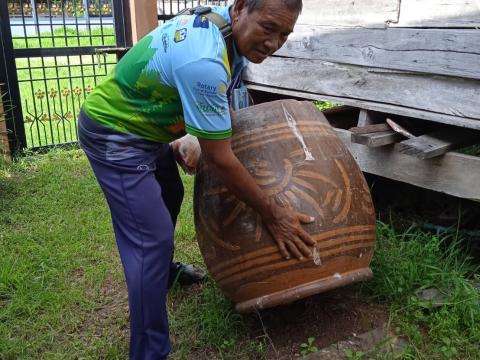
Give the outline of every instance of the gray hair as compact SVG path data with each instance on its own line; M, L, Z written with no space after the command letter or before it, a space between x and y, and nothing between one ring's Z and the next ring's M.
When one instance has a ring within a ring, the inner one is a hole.
M277 0L282 2L287 8L293 11L297 11L300 13L302 10L303 5L302 0ZM248 13L252 13L253 11L262 9L264 5L265 0L244 0L245 5L248 9Z

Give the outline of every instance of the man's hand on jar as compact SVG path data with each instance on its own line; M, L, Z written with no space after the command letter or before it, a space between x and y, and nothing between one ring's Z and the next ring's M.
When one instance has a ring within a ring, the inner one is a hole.
M308 233L303 229L302 224L312 223L315 219L308 215L302 214L275 204L271 204L271 216L267 219L262 219L275 240L283 257L290 260L291 254L302 261L305 257L312 257L312 248L316 243Z

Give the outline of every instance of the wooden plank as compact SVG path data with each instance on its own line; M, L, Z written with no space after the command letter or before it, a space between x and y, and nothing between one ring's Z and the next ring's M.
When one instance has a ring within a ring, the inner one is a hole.
M480 81L474 80L459 79L441 76L432 77L427 75L401 72L388 72L388 76L380 69L373 69L351 65L343 65L316 60L270 57L261 64L249 64L245 76L246 80L255 84L298 91L386 104L428 111L448 115L480 120Z
M386 121L389 126L396 132L402 135L406 138L414 138L415 136L403 127L395 122L391 119L387 118Z
M396 149L402 153L422 159L426 159L445 154L446 152L477 143L480 143L480 136L476 131L452 128L439 131L431 134L427 134L403 141L396 145Z
M390 126L388 124L384 123L379 123L381 124L372 124L363 126L359 126L351 128L348 130L354 134L364 134L380 132L390 131L392 130Z
M480 130L480 120L436 113L423 110L405 107L400 105L388 104L360 99L342 97L338 96L315 93L276 87L267 85L257 84L251 82L247 85L249 89L298 98L314 100L326 101L385 113L394 114L424 120L467 128Z
M369 147L376 147L388 145L396 143L400 141L403 137L392 130L387 131L383 131L374 133L362 133L360 134L352 133L351 138L352 142L368 146Z
M316 26L297 25L286 44L275 54L279 56L302 58L365 66L463 77L467 78L480 79L480 31L473 29L464 30L460 29L402 29L398 28L380 29L336 28L323 28Z
M393 131L388 124L384 123L378 124L372 124L363 126L359 126L348 129L351 133L351 140L352 142L365 145L369 147L375 147L387 145L395 143L401 140L403 138Z
M398 152L391 146L372 149L358 144L352 143L350 139L351 133L347 130L335 129L339 137L349 149L362 171L436 191L463 198L480 201L480 188L477 183L480 176L480 158L472 156L451 152L436 158L421 160Z
M388 23L398 21L399 6L400 0L359 0L355 1L337 0L303 0L303 10L298 20L298 24L306 24L326 26L345 26L368 27L386 27Z
M478 0L402 0L399 21L395 26L410 27L434 27L438 28L445 27L467 27L476 28L480 27L480 4Z

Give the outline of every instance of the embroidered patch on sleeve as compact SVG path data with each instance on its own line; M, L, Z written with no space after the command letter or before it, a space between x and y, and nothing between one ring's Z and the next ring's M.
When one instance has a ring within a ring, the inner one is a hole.
M203 28L208 29L209 27L209 21L207 17L203 15L197 15L195 19L194 18L193 27L196 28Z

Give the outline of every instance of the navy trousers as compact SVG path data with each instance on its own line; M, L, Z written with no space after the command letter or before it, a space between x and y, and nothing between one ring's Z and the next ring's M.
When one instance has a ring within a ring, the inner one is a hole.
M88 118L82 111L79 117L79 139L109 205L115 236L124 270L128 291L130 315L130 359L165 359L170 351L166 302L168 276L172 265L174 228L183 197L184 190L172 152L168 144L160 144L144 140L134 136L113 131L102 126Z

